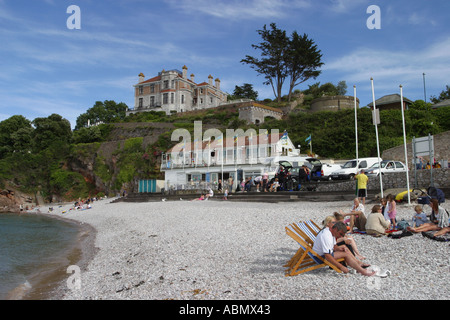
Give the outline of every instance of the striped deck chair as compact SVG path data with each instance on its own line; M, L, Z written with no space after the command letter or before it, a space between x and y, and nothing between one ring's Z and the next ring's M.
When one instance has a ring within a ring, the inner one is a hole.
M286 276L293 276L327 266L340 273L341 273L341 270L316 253L312 248L318 232L316 232L318 228L312 221L312 225L314 225L315 231L312 231L306 222L300 222L289 225L286 229L286 233L298 243L300 247L291 259L283 266L288 268L285 273ZM343 257L342 259L338 259L338 261L344 261Z

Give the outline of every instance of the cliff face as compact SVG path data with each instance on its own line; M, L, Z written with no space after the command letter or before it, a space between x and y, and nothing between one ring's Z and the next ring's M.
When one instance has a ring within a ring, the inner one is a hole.
M159 174L160 154L165 150L160 150L158 144L162 136L170 132L176 127L171 123L120 123L114 125L114 129L109 134L108 141L101 143L82 144L74 146L74 155L68 163L68 168L72 171L79 173L84 177L85 181L91 185L94 190L93 193L101 192L107 195L116 193L126 190L133 193L136 180L143 178L151 178Z
M37 195L29 195L19 191L15 188L8 185L3 189L0 190L0 212L8 212L19 213L21 210L21 208L25 210L44 203L42 199L39 194Z

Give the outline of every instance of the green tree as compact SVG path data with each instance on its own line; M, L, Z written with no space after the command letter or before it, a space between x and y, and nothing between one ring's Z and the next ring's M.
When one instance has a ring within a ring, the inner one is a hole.
M260 51L260 58L247 55L240 63L247 64L265 78L264 84L271 85L276 99L281 102L283 85L286 79L289 78L289 89L288 100L290 101L293 89L299 84L311 79L317 78L321 71L317 69L323 65L321 52L318 49L313 40L308 38L307 34L299 35L295 30L292 34L291 37L287 36L285 31L278 28L275 23L271 23L269 30L265 24L263 29L258 31L263 41L255 46L253 43L252 47Z
M308 80L317 78L321 72L318 68L324 64L321 60L322 56L321 52L313 40L308 38L307 34L299 35L295 30L289 40L289 44L286 57L287 72L290 78L288 99L290 102L293 89L298 85Z
M0 158L3 158L9 154L13 152L24 152L28 151L31 147L31 140L33 129L31 125L31 121L20 115L15 115L1 122L0 123Z
M347 86L346 81L342 80L344 81L339 81L336 87L337 91L337 94L340 95L346 95L347 91Z
M289 39L286 34L286 31L278 29L275 23L271 23L269 30L265 24L263 29L257 31L263 40L264 41L256 45L252 43L252 47L260 51L261 58L246 55L245 59L241 59L241 63L247 64L259 74L265 77L264 85L271 85L274 94L278 102L281 102L282 92L282 88L285 80L288 75L286 61L286 55L289 44Z
M57 114L53 114L46 118L35 118L32 123L35 127L34 134L34 142L37 153L38 152L43 149L45 149L56 143L62 143L68 145L71 141L72 137L72 133L70 123L68 120Z
M126 103L117 103L112 100L105 100L104 102L96 101L93 107L89 108L86 112L82 114L77 118L76 123L75 130L77 130L88 126L89 122L91 125L99 123L108 123L120 121L125 119L127 107Z
M434 96L431 96L430 98L433 103L437 103L444 100L450 99L450 86L448 85L446 85L446 89L442 91L438 97Z
M253 85L251 84L245 83L241 86L235 86L235 88L233 92L232 99L248 99L257 100L258 96L258 92L253 89Z

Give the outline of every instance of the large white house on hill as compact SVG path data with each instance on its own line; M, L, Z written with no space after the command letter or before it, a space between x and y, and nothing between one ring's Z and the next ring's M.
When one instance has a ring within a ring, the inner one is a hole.
M187 67L183 66L182 71L176 70L163 70L154 77L146 80L143 73L139 74L139 82L133 86L134 90L135 101L134 108L127 111L127 115L149 111L164 111L168 115L173 113L212 108L217 106L227 101L227 94L220 89L220 79L216 78L213 85L213 78L210 74L207 82L196 83L194 80L194 74L191 74L189 79L187 76Z

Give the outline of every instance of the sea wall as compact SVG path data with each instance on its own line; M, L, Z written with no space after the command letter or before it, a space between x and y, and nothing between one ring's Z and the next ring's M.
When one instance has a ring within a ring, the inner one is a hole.
M409 171L409 183L410 189L414 188L425 189L432 185L432 180L434 186L440 188L450 188L450 169L446 168L438 168L440 169ZM407 185L407 178L406 173L391 173L382 175L382 180L383 190L389 189L404 188L406 189ZM322 192L339 190L348 191L355 189L355 180L343 180L345 181L319 182L317 184L317 191L322 191ZM368 191L376 191L380 190L380 181L379 177L369 177Z

